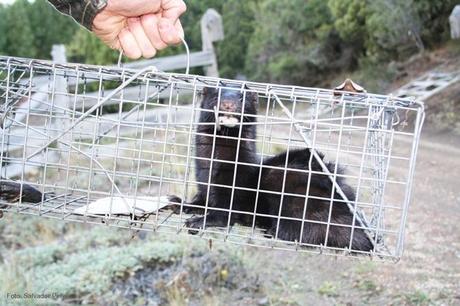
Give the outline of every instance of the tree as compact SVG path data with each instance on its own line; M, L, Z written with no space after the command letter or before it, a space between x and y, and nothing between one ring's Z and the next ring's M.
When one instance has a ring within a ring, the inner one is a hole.
M55 44L66 44L72 41L75 33L79 27L73 20L61 14L57 11L45 0L36 0L28 6L28 17L30 25L33 30L34 44L36 51L35 57L40 58L50 58L51 47Z
M188 11L181 18L185 32L185 37L192 51L198 51L202 49L200 20L207 9L214 8L223 15L225 40L218 43L217 50L220 72L223 77L233 78L243 73L254 80L307 85L320 84L333 74L354 69L361 63L379 63L394 60L402 60L426 46L430 48L448 39L448 17L458 0L433 1L429 0L286 0L250 0L246 1L232 0L187 0ZM18 0L10 5L0 5L0 53L26 57L49 58L52 44L67 43L69 60L94 64L115 64L119 53L106 47L92 34L74 23L70 18L62 16L48 5L45 0ZM157 56L171 55L184 52L184 48L180 46L162 51ZM194 69L191 73L201 73L200 69Z
M217 56L219 64L219 68L221 76L229 78L234 78L245 72L245 62L250 40L254 31L254 8L258 0L254 0L242 2L238 0L227 0L223 6L222 11L225 35L225 39L219 43L217 50Z
M218 12L222 12L222 9L224 1L218 0L186 0L187 6L187 11L181 18L185 33L185 37L191 49L197 51L202 49L202 45L200 23L201 17L203 16L207 9L212 8L216 9Z
M456 4L459 4L458 0L444 0L440 1L426 0L414 0L414 8L419 15L422 26L421 36L424 42L430 46L436 45L443 41L447 40L449 37L449 22L448 18Z
M0 31L4 34L7 28L6 25L6 10L4 6L0 2ZM6 48L6 45L7 39L6 35L0 35L0 54L2 54Z
M421 21L415 7L415 2L411 0L388 0L372 1L350 0L329 0L328 4L334 17L334 26L342 39L353 45L354 53L357 57L362 58L366 57L372 61L382 61L390 59L402 59L414 53L418 50L423 51L424 47L421 37Z
M4 42L2 53L9 55L24 57L34 57L36 54L36 47L34 41L34 37L28 14L28 6L30 6L27 0L17 0L12 5L4 7L3 29L1 29Z
M366 24L367 37L366 46L368 56L375 59L402 59L416 52L424 50L424 45L420 37L421 27L420 19L417 13L414 9L414 3L410 0L385 0L372 2L369 6Z
M12 5L4 6L0 6L0 30L2 34L0 37L0 52L8 55L17 56L48 59L51 58L50 52L53 44L65 43L73 39L73 34L79 26L69 18L62 15L55 10L44 0L38 0L31 2L24 0L17 0Z
M75 62L92 64L97 65L111 65L117 62L119 52L110 48L104 44L101 40L91 33L84 28L80 28L76 33L72 42L67 45L67 54L70 61Z
M366 38L366 20L369 13L367 1L357 0L329 0L328 5L334 18L334 25L341 38L357 46L355 49L363 49Z
M285 2L274 0L264 0L257 6L255 14L255 30L250 42L246 65L247 70L252 79L274 82L297 84L317 84L323 80L325 74L343 67L348 67L352 64L347 45L341 39L333 27L333 19L326 2L321 0L312 0L308 1L296 0Z

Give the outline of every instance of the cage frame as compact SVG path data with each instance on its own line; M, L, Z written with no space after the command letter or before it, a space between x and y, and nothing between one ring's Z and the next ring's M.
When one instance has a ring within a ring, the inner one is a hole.
M332 90L295 86L278 85L274 84L232 80L177 73L167 73L159 71L152 67L148 67L141 70L132 70L119 67L106 67L78 64L60 64L47 61L24 59L9 57L0 57L0 70L7 68L6 85L4 79L0 80L0 88L5 90L1 97L6 102L2 104L2 125L3 129L1 151L4 152L6 131L10 128L6 122L7 117L11 115L15 105L19 99L10 103L9 99L14 96L31 99L34 86L33 76L36 69L51 72L47 75L52 78L51 90L45 92L53 98L51 104L53 108L56 96L56 82L65 81L68 86L72 79L76 81L74 97L74 110L72 125L51 138L34 151L26 156L24 149L23 158L23 171L20 176L21 192L25 179L24 169L28 160L46 151L52 144L57 142L71 149L75 150L84 155L86 154L71 144L66 143L61 139L72 131L78 124L89 118L109 101L113 100L117 101L116 96L121 92L120 104L124 103L122 91L130 86L132 82L142 80L158 84L155 93L149 94L148 86L143 101L137 101L140 105L144 105L145 112L149 97L160 95L163 91L169 90L168 109L180 107L172 104L173 95L182 88L193 88L193 112L204 110L194 107L198 102L196 91L201 87L225 88L221 82L227 83L227 89L232 85L239 85L244 93L249 91L268 98L268 102L276 102L290 121L290 133L294 130L302 137L307 147L311 149L314 157L321 165L323 171L327 171L329 179L353 213L353 220L358 217L364 228L369 227L367 219L356 209L358 204L364 204L355 199L352 207L337 182L337 167L334 174L330 173L315 148L315 141L308 138L304 132L305 127L309 120L299 122L284 104L282 99L289 99L294 100L300 97L308 97L316 101L316 119L312 123L317 127L320 108L326 104L319 101L331 101L332 107L336 104L341 106L344 113L348 102L370 108L375 105L380 108L375 118L367 117L368 123L374 119L384 118L385 123L390 130L401 123L398 111L416 111L416 117L414 121L413 133L408 134L413 137L411 145L404 201L401 208L402 212L395 251L387 256L382 252L370 252L371 258L390 259L396 261L402 256L404 245L405 226L408 208L411 197L413 180L420 135L425 115L423 103L412 99L402 99L390 96L361 93L339 92ZM154 231L161 231L165 225L159 223L159 213L154 213L155 219L152 224L143 215L139 220L133 212L128 218L124 216L114 216L110 213L106 216L86 214L82 216L76 216L65 209L61 211L61 207L74 204L79 205L82 199L77 198L66 200L71 196L67 195L55 195L47 199L43 198L39 206L20 202L13 204L0 202L1 205L7 205L6 211L43 216L68 221L95 224L102 224L133 230ZM255 245L260 247L335 255L342 253L346 255L353 255L360 252L352 252L346 249L337 249L327 246L311 246L315 248L304 248L297 242L282 242L264 239L262 244L255 242L256 231L253 223L251 235L235 233L237 234L230 234L232 227L228 224L225 234L210 228L200 231L200 237L218 239L212 235L223 235L223 240L245 245ZM84 112L80 112L80 117L75 118L76 113L75 108L76 101L79 96L78 89L81 77L84 75L84 82L99 79L99 93L98 102ZM189 123L189 132L187 162L184 184L187 190L188 184L199 183L186 178L189 176L192 144L192 134L194 115ZM102 82L114 80L124 80L116 89L103 96ZM11 82L11 73L17 73L15 69L23 70L23 75L30 74L25 84ZM119 196L124 196L115 183L108 174L107 177ZM183 231L185 227L175 224L172 228L177 232ZM166 133L167 133L171 112L167 112ZM97 138L103 138L111 131L113 127L109 131L99 134ZM42 183L43 195L46 195L45 188L52 187ZM64 203L52 204L63 197L65 198ZM367 142L369 135L369 128L367 125L365 138ZM375 158L386 158L381 154L375 153ZM26 116L28 120L31 111L30 104ZM179 217L179 223L183 221L184 217L182 212ZM362 158L360 170L363 171L364 158ZM343 131L342 123L338 128L341 135ZM12 90L13 85L18 85L17 91ZM3 164L5 158L1 154L0 161ZM165 148L162 157L164 162L166 155ZM257 115L258 119L263 119L265 115ZM29 128L27 120L25 124L26 132ZM338 157L340 149L337 153L336 163L338 167ZM330 216L326 227L331 225ZM388 175L388 169L386 169L383 176ZM241 238L246 241L230 238L232 237ZM67 96L71 97L73 93L67 92ZM342 112L341 120L343 124L344 115ZM119 117L120 122L127 118ZM136 174L139 180L139 168ZM405 121L409 120L406 112ZM235 175L234 177L233 188L235 188ZM165 219L171 218L172 212ZM366 149L363 145L363 156ZM385 186L386 177L382 181ZM229 214L233 213L230 206ZM10 67L16 67L13 72ZM265 130L268 124L265 120ZM90 187L88 186L88 194L90 194ZM163 178L163 171L159 176ZM269 110L267 107L266 119ZM382 209L382 204L377 208ZM132 197L136 198L136 192ZM358 183L358 194L360 188ZM27 139L24 145L25 150ZM92 160L91 156L86 156ZM278 223L281 216L279 214Z

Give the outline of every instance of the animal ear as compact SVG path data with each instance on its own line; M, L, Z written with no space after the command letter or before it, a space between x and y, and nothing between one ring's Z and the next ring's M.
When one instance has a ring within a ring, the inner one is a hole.
M246 100L253 102L256 105L258 105L259 99L258 94L255 92L250 91L246 91Z
M250 88L245 83L244 87L246 90L246 99L252 102L257 105L258 105L258 94L256 92L250 91Z
M217 93L217 89L210 87L204 87L202 91L202 95L204 96L208 96L215 95Z

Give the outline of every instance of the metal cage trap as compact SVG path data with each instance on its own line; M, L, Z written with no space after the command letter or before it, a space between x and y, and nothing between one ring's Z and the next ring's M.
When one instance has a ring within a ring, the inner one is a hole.
M199 76L159 72L151 68L140 70L56 63L0 56L1 156L0 207L4 212L35 215L68 221L101 224L129 229L175 233L189 231L202 237L278 249L350 255L364 254L383 259L396 260L402 256L405 227L420 133L424 117L423 103L388 96L228 80ZM359 246L358 237L371 242L370 247ZM258 110L249 111L251 102ZM211 216L219 215L219 223ZM210 105L202 105L207 98Z

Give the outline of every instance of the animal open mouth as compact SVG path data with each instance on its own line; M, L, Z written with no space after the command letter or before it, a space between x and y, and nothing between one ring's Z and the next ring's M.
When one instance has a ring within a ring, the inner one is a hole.
M237 126L239 123L240 122L238 118L230 116L225 116L219 116L218 118L219 124L220 126L224 126L229 128L233 128Z

